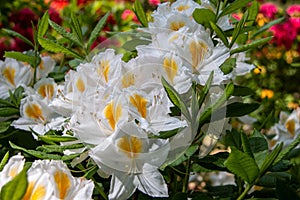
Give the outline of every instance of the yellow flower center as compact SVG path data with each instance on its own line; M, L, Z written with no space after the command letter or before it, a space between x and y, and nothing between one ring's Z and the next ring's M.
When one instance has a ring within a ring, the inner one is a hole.
M177 64L175 60L171 58L172 59L168 58L165 58L164 61L163 65L169 80L173 83L173 81L177 73L178 69L178 68Z
M292 119L287 121L285 127L286 125L286 127L289 132L289 134L290 132L293 137L295 133L295 121Z
M185 5L181 5L179 6L178 6L177 10L180 11L186 10L191 6Z
M134 96L130 96L130 102L138 111L143 118L146 118L147 112L147 107L146 109L147 103L148 101L144 98L141 96L137 94L132 95Z
M46 193L46 189L43 185L39 185L35 187L34 188L35 184L34 182L30 182L28 185L26 192L23 198L23 200L40 200L44 199Z
M59 191L59 195L60 199L64 199L66 197L71 186L71 182L67 174L61 171L56 171L54 175L54 179L58 190Z
M108 121L109 123L109 124L114 131L116 124L120 118L122 114L122 107L119 103L116 107L114 104L114 102L112 102L107 105L106 106L104 109L104 115Z
M45 118L44 118L42 109L41 108L38 104L30 103L25 107L25 115L30 118L34 120L39 120L43 122L45 122Z
M52 99L52 98L54 94L54 88L53 84L44 84L46 85L41 85L37 90L38 93L44 98Z
M138 155L137 154L141 152L143 144L141 140L134 136L123 136L123 137L119 139L117 146L130 158L137 158Z
M177 31L181 28L185 26L185 22L179 21L173 21L175 22L171 22L170 25L170 29L174 31Z
M7 80L9 82L13 85L15 86L15 82L14 78L15 80L16 71L13 67L7 66L9 67L4 68L3 73L3 75Z

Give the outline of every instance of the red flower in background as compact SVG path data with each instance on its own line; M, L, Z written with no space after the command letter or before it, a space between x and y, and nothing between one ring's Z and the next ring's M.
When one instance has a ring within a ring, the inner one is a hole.
M45 0L43 1L47 4L49 4L50 8L52 8L56 10L56 11L60 11L64 9L64 7L68 6L69 4L69 0Z
M49 16L51 20L60 25L61 25L62 21L62 19L59 14L54 8L50 7L48 11L49 12Z
M289 20L293 25L297 31L298 34L300 34L300 5L292 5L290 6L289 6L287 10L287 14L290 16Z
M135 14L132 10L126 9L125 9L122 14L121 17L123 20L134 20L135 22L139 22L136 15Z
M284 46L287 50L291 49L293 43L297 36L297 32L294 26L290 20L287 20L287 21L281 24L277 24L271 27L270 29L273 33L274 34L274 38L271 40L274 42L279 46Z
M160 2L160 0L149 0L149 4L152 5L157 6Z
M260 8L259 13L263 14L266 17L270 19L274 19L277 13L278 13L278 9L276 5L273 3L265 3L261 5Z

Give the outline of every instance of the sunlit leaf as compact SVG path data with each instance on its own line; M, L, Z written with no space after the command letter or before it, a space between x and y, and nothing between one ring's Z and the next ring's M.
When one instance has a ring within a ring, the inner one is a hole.
M3 28L2 29L3 32L12 36L20 39L27 44L33 47L34 47L34 44L28 39L19 33L15 31Z
M144 27L148 27L148 22L146 14L140 1L141 0L135 0L134 6L133 10L136 15L138 19Z

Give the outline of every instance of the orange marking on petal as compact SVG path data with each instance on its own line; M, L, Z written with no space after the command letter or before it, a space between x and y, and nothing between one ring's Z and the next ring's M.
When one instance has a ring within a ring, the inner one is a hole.
M207 45L201 42L198 42L192 41L189 46L189 50L191 54L192 60L192 66L195 70L198 65L198 64L202 62L204 58L206 53L208 52L208 48Z
M44 98L52 99L52 98L54 94L54 88L53 84L44 84L46 85L41 85L37 90L38 93Z
M181 5L179 6L178 6L177 10L180 11L186 10L191 6L185 5Z
M134 96L130 96L130 102L135 108L136 106L136 108L143 118L146 118L147 112L147 103L148 101L144 98L141 96L137 94L132 95Z
M295 121L292 119L287 121L285 127L286 125L286 127L289 132L289 134L290 132L293 137L295 133Z
M82 79L80 78L78 78L76 82L76 86L77 88L80 92L84 92L85 90L85 85Z
M185 26L185 22L179 21L173 21L175 22L171 22L170 25L170 29L174 31L177 31L181 28Z
M58 190L59 190L59 195L60 199L64 199L67 195L71 186L71 182L67 174L61 171L56 171L54 175L54 179Z
M106 106L104 109L104 115L108 121L110 125L113 130L115 129L116 124L121 116L122 114L122 107L119 103L115 108L115 106L114 102L112 102L107 105Z
M34 187L35 183L34 182L30 182L28 185L26 192L23 198L23 200L43 200L45 196L46 192L46 188L42 185L38 185L35 189Z
M128 136L123 136L123 137L119 139L117 146L130 158L137 158L137 154L141 152L142 151L143 143L141 140L134 136L126 137Z
M178 69L178 68L177 64L175 60L171 58L172 59L168 58L165 58L164 61L163 66L170 81L173 82L174 79L177 73Z
M100 68L98 68L98 73L99 75L103 75L106 82L107 84L108 80L108 75L110 67L109 60L101 60L99 64L100 64Z
M35 120L40 120L44 122L45 120L41 107L37 104L33 104L35 103L32 104L28 104L25 109L25 112L26 116Z
M127 73L129 74L125 74L122 78L122 84L123 88L127 88L135 84L135 79L134 74L133 74Z
M4 68L3 72L3 76L13 85L15 86L15 82L14 78L15 80L16 71L13 67L7 66L9 67Z

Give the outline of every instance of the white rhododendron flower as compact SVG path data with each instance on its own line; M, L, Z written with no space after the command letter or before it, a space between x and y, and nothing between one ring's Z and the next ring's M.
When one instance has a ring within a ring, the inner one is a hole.
M9 90L14 91L17 87L22 86L27 86L31 83L33 76L31 72L31 67L27 65L22 64L22 63L10 58L6 58L4 61L0 61L0 99L4 99L9 97Z
M55 62L50 56L41 56L41 61L37 68L36 74L36 78L38 79L45 78L49 75L49 73L53 71L56 63Z
M288 145L298 137L300 133L300 108L296 108L291 114L289 114L285 112L280 112L280 118L278 123L277 123L272 127L270 129L268 133L270 135L276 135L272 138L271 143L271 147L274 147L282 142L284 143L284 147L288 146Z
M1 190L1 189L5 184L13 179L17 174L21 172L24 166L25 162L25 160L23 156L19 154L11 157L8 162L4 167L2 171L0 173L0 192Z
M66 119L62 117L52 110L47 104L48 103L39 97L40 96L35 95L31 95L22 99L21 102L20 111L21 117L13 122L12 125L16 128L29 131L32 130L36 133L39 134L43 135L44 134L48 131L52 129L53 130L60 130L65 120Z

